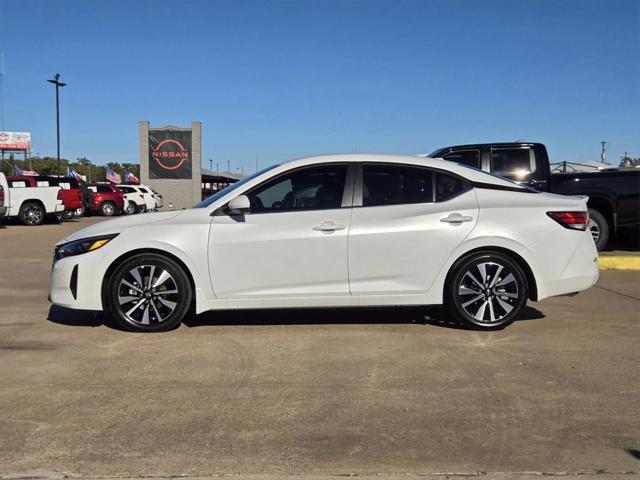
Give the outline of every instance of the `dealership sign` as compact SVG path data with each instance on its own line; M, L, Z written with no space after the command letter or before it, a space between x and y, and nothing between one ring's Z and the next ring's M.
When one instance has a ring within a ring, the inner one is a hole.
M159 179L191 179L192 175L192 134L191 130L158 129L149 129L149 177Z
M31 151L31 138L29 132L10 132L0 131L0 150L7 151Z

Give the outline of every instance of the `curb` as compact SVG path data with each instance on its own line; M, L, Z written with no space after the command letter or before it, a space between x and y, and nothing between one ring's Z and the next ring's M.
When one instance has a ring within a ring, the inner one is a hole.
M640 270L640 256L600 256L598 262L599 260L599 268L602 270Z

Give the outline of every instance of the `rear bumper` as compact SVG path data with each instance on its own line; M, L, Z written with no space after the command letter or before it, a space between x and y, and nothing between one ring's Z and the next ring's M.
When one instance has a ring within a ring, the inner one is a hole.
M64 212L65 210L65 205L63 204L58 204L56 205L55 206L55 211L56 213L60 212Z

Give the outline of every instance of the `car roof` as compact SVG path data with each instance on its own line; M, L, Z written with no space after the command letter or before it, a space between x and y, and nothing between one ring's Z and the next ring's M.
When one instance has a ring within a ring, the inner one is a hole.
M325 163L354 162L381 163L392 163L405 164L428 167L451 172L474 182L495 184L504 186L525 188L514 182L488 173L478 169L439 158L428 157L413 155L373 154L360 154L330 154L299 158L285 162L276 167L272 173L288 170L294 167Z

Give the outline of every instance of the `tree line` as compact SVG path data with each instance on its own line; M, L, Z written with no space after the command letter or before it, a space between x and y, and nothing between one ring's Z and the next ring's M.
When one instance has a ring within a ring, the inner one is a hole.
M86 176L88 182L102 182L106 181L106 170L109 167L121 176L124 183L125 177L125 169L140 179L139 164L109 162L105 165L97 165L92 163L89 159L82 157L72 161L60 158L60 174L66 177L67 169L69 166L81 175ZM58 175L57 158L45 156L46 157L30 157L25 160L13 155L5 156L0 169L6 175L15 175L16 168L23 170L35 170L38 174L46 176L51 175Z

